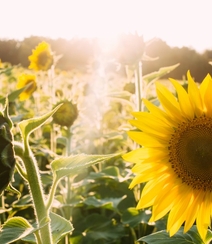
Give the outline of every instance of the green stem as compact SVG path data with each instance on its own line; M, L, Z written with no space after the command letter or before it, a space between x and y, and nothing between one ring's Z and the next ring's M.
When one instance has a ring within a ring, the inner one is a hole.
M19 146L15 144L14 147L16 155L17 156L22 160L25 166L26 172L28 177L27 177L29 185L30 192L32 197L36 219L37 221L38 227L41 227L40 232L39 230L40 238L36 241L40 242L41 239L42 243L40 244L53 244L52 240L50 224L49 211L46 209L45 204L43 191L40 176L39 170L37 164L37 163L31 150L28 145L27 140L25 140L24 147L24 149Z
M143 110L142 103L143 88L142 75L142 62L140 61L137 65L135 71L135 78L136 92L136 96L137 102L136 100L137 105L137 109L138 111L142 111Z
M71 200L70 202L71 197L71 193L72 179L71 177L67 176L66 179L66 190L67 188L66 202L68 205L68 207L66 211L64 212L66 212L66 216L64 217L69 220L72 216L72 210L70 206ZM71 127L68 127L66 142L67 142L66 148L67 152L66 150L66 155L67 157L70 156L71 152L71 135L72 137ZM65 243L68 244L69 242L69 235L67 234L65 238Z
M53 183L50 190L48 200L46 204L46 209L49 210L50 210L52 203L54 199L55 194L58 183L58 181L53 180Z

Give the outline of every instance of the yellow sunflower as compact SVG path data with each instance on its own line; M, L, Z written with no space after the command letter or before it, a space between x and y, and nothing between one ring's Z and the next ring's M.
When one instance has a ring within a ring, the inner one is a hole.
M130 131L128 135L142 147L130 152L123 156L125 160L136 164L132 170L136 175L130 186L131 188L138 184L146 182L137 206L138 209L145 208L152 206L152 215L150 222L156 221L169 213L168 217L167 228L171 236L175 234L184 222L184 232L188 231L196 221L197 228L202 239L204 240L206 236L207 230L211 223L212 209L212 79L210 75L206 76L200 86L195 83L188 70L187 76L188 80L188 92L177 81L170 79L177 93L177 98L164 86L158 82L156 85L157 95L161 105L161 109L147 100L143 100L149 112L133 112L135 120L130 121L133 126L137 127L140 131Z
M27 74L22 74L22 75L18 77L18 79L17 88L19 89L24 87L27 86L25 90L19 95L20 100L22 101L28 99L31 95L36 89L37 88L36 79L35 75Z
M52 52L49 44L45 42L41 42L36 48L35 50L32 50L32 55L28 57L30 62L29 69L33 69L33 70L37 71L41 70L46 71L50 69L53 63L53 54Z

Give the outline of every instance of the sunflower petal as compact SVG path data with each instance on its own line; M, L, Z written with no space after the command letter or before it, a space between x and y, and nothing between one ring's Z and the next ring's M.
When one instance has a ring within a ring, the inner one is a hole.
M147 134L143 132L133 131L129 131L128 133L129 137L140 145L150 147L162 147L164 146L164 142L159 138L157 136L157 138Z
M183 118L182 117L181 111L179 105L179 104L176 99L171 92L168 91L162 84L158 83L156 83L157 93L157 95L163 107L169 115L173 118L173 117L179 121L182 121Z
M175 80L174 79L170 79L171 82L174 86L177 92L178 96L179 104L182 112L186 118L193 119L194 117L194 111L191 103L187 93L185 89Z
M200 92L196 84L191 76L190 71L187 72L188 82L188 94L189 98L194 110L195 115L199 117L200 116L202 115L203 109L203 102L201 97Z

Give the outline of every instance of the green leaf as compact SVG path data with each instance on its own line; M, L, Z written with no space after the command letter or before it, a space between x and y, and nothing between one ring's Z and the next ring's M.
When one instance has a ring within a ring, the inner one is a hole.
M7 75L10 75L13 68L14 67L10 67L8 68L0 69L0 75L4 73Z
M87 197L83 202L83 204L85 204L89 206L88 209L94 208L98 208L101 207L106 209L110 209L116 211L117 211L117 207L120 202L127 197L125 195L119 198L109 198L99 199L94 196Z
M169 67L163 67L158 70L159 71L153 72L142 77L143 81L144 80L148 83L158 79L167 74L179 66L179 64L175 64L177 65L167 66Z
M54 244L58 243L60 239L64 237L67 234L73 231L73 226L69 221L58 215L54 213L50 213L51 225L51 229L52 233L53 241ZM35 239L34 235L31 234L21 239L24 241L34 243L36 242Z
M27 84L27 85L21 88L14 91L7 95L9 103L10 102L14 101L17 97L18 98L19 95L31 85L32 84ZM4 97L0 99L0 103L2 104L6 103L5 102L6 97Z
M13 217L11 218L5 222L0 232L0 243L3 244L8 244L21 239L30 234L31 232L32 234L35 230L30 224L27 220L21 217Z
M110 158L116 157L120 155L120 153L116 153L118 154L100 155L88 155L84 154L76 155L72 155L68 157L61 157L53 161L52 160L51 167L53 172L54 178L54 180L58 181L62 178L69 175L70 176L74 176L85 168L102 161L112 159Z
M192 244L205 244L199 235L195 225L186 233L183 233L183 227L180 228L180 229L174 236L170 237L166 230L163 230L141 238L137 241L143 241L147 243L148 244Z
M95 213L93 213L87 216L84 216L82 220L75 223L76 230L81 231L83 234L84 243L111 243L108 241L116 240L120 239L121 236L124 236L125 232L124 231L124 227L116 222L115 220L105 216ZM101 242L100 241L100 240L105 240Z
M35 130L44 124L59 108L62 104L60 104L54 109L50 112L42 116L35 118L33 118L21 121L19 124L20 129L24 140L26 140L27 136Z
M137 209L133 207L131 207L126 210L126 212L125 210L122 216L122 222L125 224L129 225L130 227L134 227L138 225L139 223L143 223L147 224L150 218L150 213L148 213L146 209L146 211L137 210Z
M13 187L11 183L10 182L6 189L8 191L17 195L18 199L20 199L21 195L20 191L19 191L15 188Z
M54 213L50 213L51 222L51 226L53 238L53 243L57 244L59 240L67 234L73 231L73 226L69 221L62 217Z

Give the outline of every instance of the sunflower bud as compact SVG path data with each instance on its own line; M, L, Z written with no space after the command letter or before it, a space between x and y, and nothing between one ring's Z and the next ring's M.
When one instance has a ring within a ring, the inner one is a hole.
M78 116L78 110L76 104L74 104L70 101L63 101L65 102L60 102L59 104L63 103L59 109L54 113L53 118L53 122L62 126L66 126L68 127L72 126L72 125L77 118Z
M12 143L13 139L11 132L11 122L7 116L4 116L0 111L0 194L1 194L3 190L7 187L11 179L13 172L15 164L15 159L13 145Z

